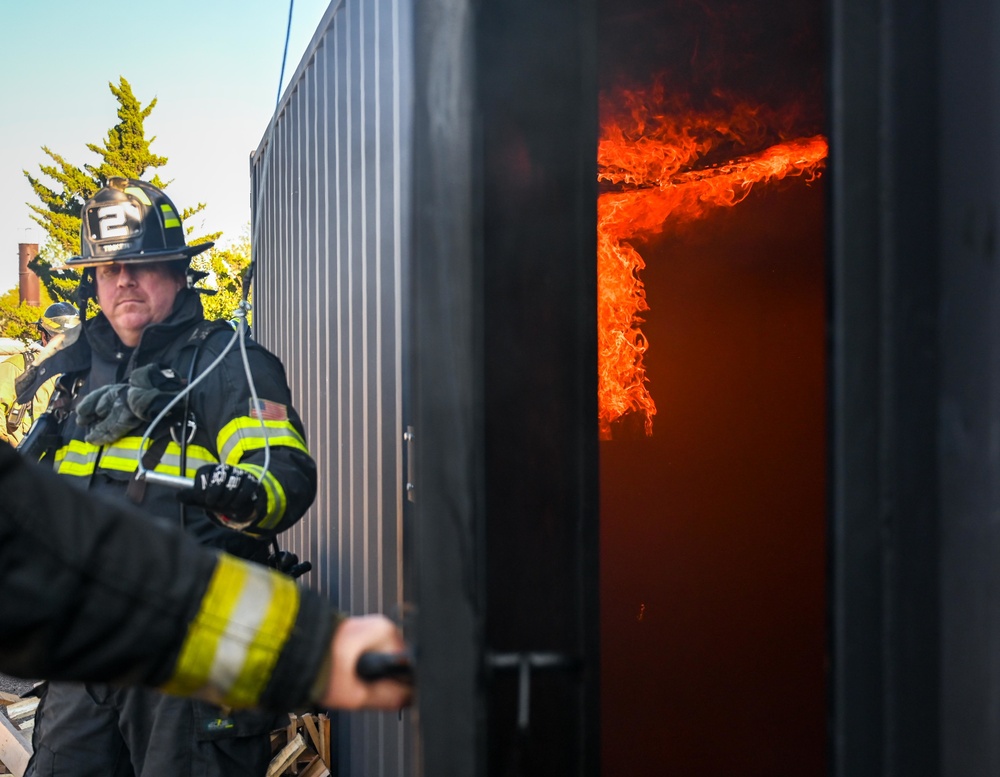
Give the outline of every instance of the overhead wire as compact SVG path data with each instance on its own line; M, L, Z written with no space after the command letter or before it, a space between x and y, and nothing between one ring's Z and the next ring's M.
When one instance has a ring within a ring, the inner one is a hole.
M272 146L272 137L280 105L293 16L294 0L289 0L289 6L284 44L275 105L265 136L264 158L261 163L261 177L258 183L254 212L254 226L251 236L251 260L243 280L241 300L233 316L238 320L236 330L225 347L203 372L180 391L149 424L141 440L137 454L137 478L160 482L177 487L187 487L191 482L182 471L180 477L168 476L148 470L142 462L142 456L152 432L168 413L219 365L235 344L239 340L242 364L251 395L252 407L260 423L264 445L264 462L258 479L262 481L269 470L270 458L270 448L263 409L257 393L246 349L247 316L251 308L249 301L250 288L255 274L260 222L259 216Z

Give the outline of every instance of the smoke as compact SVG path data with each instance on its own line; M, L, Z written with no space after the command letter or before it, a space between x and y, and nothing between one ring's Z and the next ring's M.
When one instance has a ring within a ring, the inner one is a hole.
M671 89L686 94L694 110L711 110L721 96L738 95L743 100L780 111L790 104L799 105L798 124L787 129L790 135L802 136L823 133L825 58L816 54L826 46L822 4L787 0L773 0L767 4L745 0L602 0L599 7L599 56L601 92L648 88L658 77Z

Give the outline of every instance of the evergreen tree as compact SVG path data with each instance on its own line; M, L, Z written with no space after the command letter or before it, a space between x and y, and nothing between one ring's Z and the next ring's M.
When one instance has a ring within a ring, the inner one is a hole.
M247 229L238 241L225 248L212 248L193 259L192 264L193 268L206 274L204 279L197 286L210 291L201 298L206 318L229 320L234 318L243 294L243 279L249 267L251 258L249 234Z
M144 107L134 94L128 81L121 76L119 86L109 83L109 87L118 102L118 123L109 129L102 145L88 143L86 147L100 158L100 164L76 166L46 146L41 147L54 163L40 166L42 176L34 177L27 170L23 171L42 205L27 204L34 214L30 217L46 231L49 239L29 267L38 274L49 293L55 299L73 302L80 275L75 270L55 270L52 266L80 250L80 212L84 203L106 184L109 178L117 176L136 179L143 178L149 170L165 166L168 158L153 153L149 146L156 138L145 138L144 122L158 102L155 97ZM181 218L185 220L204 209L206 203L200 203L193 207L182 209ZM168 185L155 172L149 183L162 189ZM194 244L217 238L221 232L188 241ZM54 182L55 186L48 185L44 176Z
M109 82L109 88L119 103L117 124L108 130L103 147L92 143L87 143L87 148L102 159L101 164L84 166L93 179L104 186L111 177L140 178L150 169L164 166L168 161L166 157L154 154L149 148L157 137L145 138L144 123L158 102L155 96L145 108L135 96L128 81L120 76L120 84L117 88ZM165 184L156 173L150 181L155 187L164 188Z
M19 289L15 287L0 295L0 337L20 340L25 344L38 339L38 331L35 325L45 309L51 302L44 288L40 289L40 306L35 306L20 302ZM6 357L0 356L0 360Z

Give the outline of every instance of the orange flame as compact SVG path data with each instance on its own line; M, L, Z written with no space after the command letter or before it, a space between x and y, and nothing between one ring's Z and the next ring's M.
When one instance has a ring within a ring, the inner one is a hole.
M679 98L669 105L661 83L648 92L624 92L617 104L626 106L626 117L603 120L598 152L598 180L613 187L598 197L598 351L599 428L601 439L611 439L611 424L631 411L644 415L645 434L650 435L656 407L649 390L643 360L648 344L641 330L642 312L649 310L640 274L646 265L630 241L661 232L668 226L704 217L712 208L735 205L747 197L754 185L799 175L813 181L823 169L829 148L825 136L784 139L780 129L796 118L790 110L783 117L758 106L739 103L730 108L694 112ZM606 102L601 113L610 112Z

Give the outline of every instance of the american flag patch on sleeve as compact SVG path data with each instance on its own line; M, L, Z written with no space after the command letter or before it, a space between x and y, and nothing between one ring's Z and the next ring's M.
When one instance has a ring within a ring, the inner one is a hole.
M252 397L249 402L250 409L249 414L251 418L268 421L284 421L288 420L287 406L273 401L260 399L255 402Z

